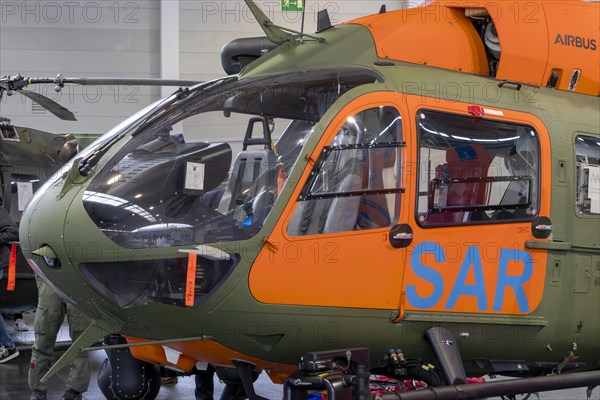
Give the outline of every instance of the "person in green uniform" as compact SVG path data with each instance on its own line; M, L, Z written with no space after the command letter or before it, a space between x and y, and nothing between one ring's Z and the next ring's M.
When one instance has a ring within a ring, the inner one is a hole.
M36 281L38 289L38 303L34 323L35 340L32 349L32 353L28 379L28 383L32 393L30 400L47 400L47 385L42 383L41 380L51 367L55 358L55 345L58 333L65 317L68 317L69 332L72 342L76 340L90 324L91 320L72 305L66 302L46 283L36 274ZM60 400L82 400L82 395L88 388L91 372L87 353L81 352L70 364L70 368L66 384L66 391Z
M4 271L8 267L10 255L10 246L12 242L18 242L18 227L4 207L0 205L0 279L2 278ZM13 341L9 335L2 315L0 313L0 364L11 360L19 355L19 353Z

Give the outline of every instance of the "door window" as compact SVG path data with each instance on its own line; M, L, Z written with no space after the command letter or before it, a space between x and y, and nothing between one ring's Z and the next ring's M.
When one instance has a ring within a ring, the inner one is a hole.
M600 215L600 139L587 136L577 136L575 141L576 157L576 207L578 214L591 215Z
M530 219L537 214L539 207L539 141L537 132L530 126L424 110L417 113L417 127L419 146L418 219L422 226L431 226L501 222Z
M402 191L400 174L402 138L401 116L394 107L382 106L364 110L349 117L328 146L324 148L299 198L299 203L287 228L288 235L297 236L341 232L390 226L398 219L400 202L398 197Z

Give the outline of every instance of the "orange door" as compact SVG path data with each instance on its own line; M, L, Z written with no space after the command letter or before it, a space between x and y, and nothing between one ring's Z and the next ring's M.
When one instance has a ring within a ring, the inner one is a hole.
M258 301L275 304L292 304L337 307L371 308L396 310L400 307L405 251L392 245L390 233L406 215L404 187L407 162L406 145L410 146L405 111L400 108L399 95L392 93L370 93L352 101L335 116L313 152L307 154L309 162L281 218L250 272L249 284L252 293ZM396 232L396 244L406 238L406 233Z
M542 298L546 267L546 251L526 246L526 242L545 241L550 233L551 223L544 218L550 212L550 145L547 132L540 120L528 114L461 103L407 96L408 103L415 134L410 156L416 163L415 174L409 179L405 202L411 205L409 221L414 234L404 275L405 302L403 306L406 311L417 311L506 314L529 314L535 310Z

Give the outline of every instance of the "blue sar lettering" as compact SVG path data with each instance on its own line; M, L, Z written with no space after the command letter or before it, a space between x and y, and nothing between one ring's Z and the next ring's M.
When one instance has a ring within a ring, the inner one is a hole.
M434 290L430 297L421 297L417 292L416 285L408 285L406 288L407 299L412 305L418 308L430 308L438 303L443 293L444 283L442 276L434 269L429 267L421 262L421 255L425 253L431 253L434 255L436 262L444 262L445 258L444 251L438 243L432 242L423 242L418 244L412 253L410 260L413 270L417 276L428 281L433 284Z
M446 256L444 250L440 244L435 242L422 242L416 246L410 257L410 266L416 276L426 282L413 282L406 285L406 294L408 302L414 307L420 309L438 308L445 292L445 284L451 289L443 309L450 311L454 310L458 301L461 296L475 297L478 311L502 312L507 292L510 299L515 298L519 312L526 313L530 312L530 305L524 286L531 278L533 274L533 259L527 251L501 248L498 265L490 266L495 268L494 272L497 276L496 288L490 285L486 286L484 271L479 246L469 246L454 281L446 282L439 268L444 268L451 273L451 265L443 265L446 261ZM522 264L523 270L520 275L509 275L509 266L512 261ZM425 254L433 255L435 265L427 265L421 260ZM494 291L492 310L489 309L487 291ZM473 270L474 283L467 283L467 278ZM431 294L425 296L423 292ZM433 287L432 292L429 285Z

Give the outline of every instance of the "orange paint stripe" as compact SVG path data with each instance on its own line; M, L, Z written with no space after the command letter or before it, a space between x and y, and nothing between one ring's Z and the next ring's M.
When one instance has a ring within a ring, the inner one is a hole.
M16 264L17 246L14 242L11 247L11 251L10 256L8 268L8 276L7 291L14 291L15 287L16 279Z
M157 363L163 365L172 365L180 369L187 371L191 370L197 361L205 361L217 366L233 367L231 360L235 359L239 359L247 361L256 365L258 369L270 371L269 375L274 382L279 383L284 383L286 378L297 370L297 364L284 364L266 360L250 356L232 349L210 339L203 340L180 342L171 342L167 346L182 353L177 364L172 364L167 361L162 345L157 344L141 346L131 346L130 350L133 356L137 359L151 363ZM128 343L140 343L148 340L147 339L126 336Z
M188 263L186 281L186 285L185 306L194 306L195 292L196 275L197 253L188 253Z

